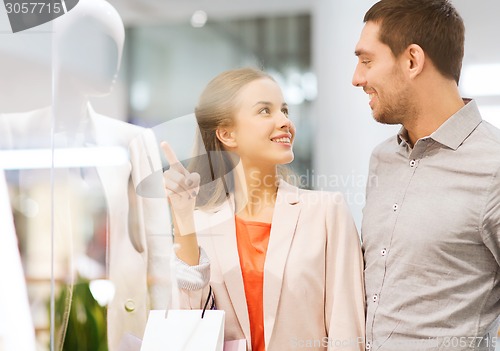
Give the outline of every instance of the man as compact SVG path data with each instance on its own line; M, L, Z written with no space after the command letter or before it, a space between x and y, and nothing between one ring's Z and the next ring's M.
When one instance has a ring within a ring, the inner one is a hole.
M494 350L500 313L500 131L482 120L475 101L460 98L458 89L464 44L464 27L462 18L447 0L381 0L365 14L365 24L355 50L358 61L352 83L369 94L373 117L383 124L402 124L400 132L377 147L372 154L369 179L378 180L368 185L366 203L363 213L362 234L365 263L365 280L367 303L366 350Z

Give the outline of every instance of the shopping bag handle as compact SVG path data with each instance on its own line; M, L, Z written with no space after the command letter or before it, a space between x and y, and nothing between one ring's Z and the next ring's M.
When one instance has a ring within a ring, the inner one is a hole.
M210 310L215 309L215 299L213 295L211 286L209 286L209 292L205 303L203 308L201 317L203 320L205 312L207 308L209 302L212 297L212 304L210 308Z

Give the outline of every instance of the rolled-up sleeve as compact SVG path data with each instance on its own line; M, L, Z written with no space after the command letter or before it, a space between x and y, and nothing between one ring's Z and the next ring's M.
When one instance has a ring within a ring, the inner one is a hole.
M199 265L191 266L179 259L174 252L172 256L172 265L177 285L178 297L178 303L174 303L174 308L187 309L202 309L209 293L210 269L210 261L208 256L204 250L200 246L200 254Z

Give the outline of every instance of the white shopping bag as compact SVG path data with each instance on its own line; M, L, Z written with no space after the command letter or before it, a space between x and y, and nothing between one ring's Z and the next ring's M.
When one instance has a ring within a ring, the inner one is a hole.
M144 336L141 347L141 351L223 351L224 331L224 324L225 312L221 310L206 310L202 319L201 317L203 310L169 310L167 315L165 310L151 310L149 314Z

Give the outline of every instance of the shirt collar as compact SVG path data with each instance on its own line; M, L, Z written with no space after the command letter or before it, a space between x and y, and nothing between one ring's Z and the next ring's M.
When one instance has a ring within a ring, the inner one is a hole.
M454 150L456 150L472 132L482 121L480 113L475 100L468 99L464 99L465 106L464 106L447 120L435 131L429 136L431 138L437 142ZM398 144L404 143L408 145L408 131L402 126L399 132L398 131L397 140Z

